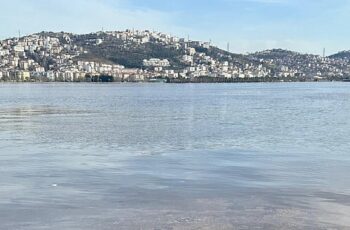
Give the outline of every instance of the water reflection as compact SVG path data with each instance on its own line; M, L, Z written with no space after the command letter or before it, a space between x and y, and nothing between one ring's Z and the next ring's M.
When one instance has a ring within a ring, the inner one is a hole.
M319 84L250 84L228 85L130 85L48 84L44 85L10 84L0 85L0 221L3 229L193 229L197 228L210 229L350 229L350 191L348 170L350 163L348 138L350 134L350 123L347 118L350 113L350 96L349 85L338 83Z

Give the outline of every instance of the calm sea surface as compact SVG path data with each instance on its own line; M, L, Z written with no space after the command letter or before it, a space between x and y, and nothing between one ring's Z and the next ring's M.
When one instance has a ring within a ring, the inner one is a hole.
M350 83L281 83L277 84L198 84L190 85L146 84L0 84L0 230L27 229L91 229L95 230L114 229L350 229Z

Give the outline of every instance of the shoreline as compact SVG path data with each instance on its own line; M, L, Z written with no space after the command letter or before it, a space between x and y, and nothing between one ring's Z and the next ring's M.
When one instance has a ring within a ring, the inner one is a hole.
M188 79L182 78L173 79L167 78L154 78L141 81L128 81L118 80L102 81L104 80L96 81L86 81L82 80L72 81L45 81L35 80L31 81L15 80L0 80L0 83L31 83L35 84L40 83L38 84L44 83L42 84L51 83L77 83L75 84L84 83L90 83L94 84L99 83L107 84L116 83L122 84L126 83L137 84L143 83L141 84L226 84L249 83L294 83L298 82L303 83L309 83L316 82L314 83L325 82L350 82L350 79L341 79L337 78L333 79L298 79L288 78L284 79L280 78L249 78L251 79L243 78L230 78L232 79L226 78L216 78L200 77L198 78L186 78Z
M349 81L246 81L224 82L200 82L188 81L180 82L182 81L166 82L146 82L148 81L140 82L72 82L65 82L55 81L49 82L37 81L33 82L27 81L28 82L22 81L15 82L11 81L0 81L0 84L151 84L149 85L156 84L163 84L168 85L181 84L179 85L185 84L183 85L190 84L255 84L260 83L264 84L281 83L281 84L286 83L330 83L334 82L343 83L349 83Z

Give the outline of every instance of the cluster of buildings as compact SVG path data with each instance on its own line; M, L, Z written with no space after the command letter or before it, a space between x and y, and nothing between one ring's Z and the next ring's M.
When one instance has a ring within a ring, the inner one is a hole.
M213 47L210 42L191 41L187 39L175 37L164 33L149 31L128 30L126 31L106 32L107 35L112 36L125 42L125 44L130 41L138 45L150 42L164 46L170 49L177 49L181 55L177 57L182 64L182 68L173 68L169 59L152 58L143 60L143 66L146 70L144 73L146 79L148 74L154 77L179 78L193 78L205 76L205 77L238 78L266 77L272 72L261 64L255 66L254 62L242 64L238 64L234 62L224 61L220 60L220 58L215 58L202 51L204 51ZM230 58L230 54L226 57Z
M239 58L235 58L232 54L218 49L207 42L197 42L175 37L167 34L149 31L126 30L126 31L99 32L94 34L94 39L86 41L97 47L113 39L120 41L125 46L132 46L152 43L176 50L178 56L167 59L155 57L144 59L138 68L127 68L116 63L93 60L87 60L80 57L90 52L83 46L75 42L77 35L65 33L41 33L19 38L13 38L0 41L0 81L66 81L71 82L90 81L97 76L110 76L113 81L145 81L156 78L188 79L201 77L235 79L274 77L283 78L287 77L298 78L305 77L317 79L328 78L336 76L340 77L349 76L350 68L349 60L327 58L313 55L303 55L286 51L285 55L276 55L282 50L271 50L248 55L243 55ZM212 47L219 51L215 55L211 55L207 52Z
M57 34L53 33L41 33L19 38L13 38L0 41L0 81L56 81L71 82L90 81L95 76L112 76L114 80L139 81L144 81L145 79L152 78L151 73L141 68L134 69L126 68L122 65L80 60L79 55L88 53L82 47L78 47L72 40L73 35L64 33ZM150 59L145 61L145 66L151 66L166 67L170 66L169 61L167 60ZM103 43L103 39L96 39L95 43L97 46ZM140 39L140 42L146 42L146 39ZM128 37L127 32L122 36Z
M261 63L265 66L270 67L274 70L272 75L280 78L286 77L312 79L316 80L329 79L342 79L350 76L350 62L348 59L324 57L316 55L305 54L301 54L294 52L277 49L273 50L268 50L256 53L250 55L250 59L257 61Z
M80 55L82 49L70 43L70 36L67 34L63 34L62 38L38 35L32 35L21 38L15 38L4 40L0 42L0 80L7 81L23 81L42 80L51 76L53 76L52 72L56 72L57 76L60 74L72 69L74 58Z
M196 49L192 48L188 48L186 54L182 56L182 61L188 65L182 72L181 75L184 77L192 78L204 76L216 78L244 78L263 77L269 75L270 71L264 67L260 64L256 65L253 63L245 63L245 64L227 61L220 61L219 59L209 56L204 53L200 52L196 52Z

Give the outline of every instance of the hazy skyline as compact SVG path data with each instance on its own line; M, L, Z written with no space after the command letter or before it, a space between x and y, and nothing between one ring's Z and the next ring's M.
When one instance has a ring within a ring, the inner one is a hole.
M306 53L321 54L324 46L328 54L350 49L350 43L348 39L350 32L346 26L350 19L350 1L346 0L229 0L183 0L171 1L149 0L145 1L137 0L59 0L18 0L6 1L0 0L2 10L0 32L1 39L18 35L18 29L24 35L44 31L64 31L76 33L88 33L103 29L108 30L123 30L128 28L157 30L181 37L189 35L192 40L211 41L223 49L229 41L232 52L242 53L275 48L281 48Z

